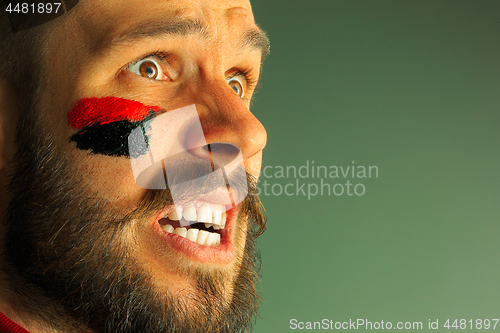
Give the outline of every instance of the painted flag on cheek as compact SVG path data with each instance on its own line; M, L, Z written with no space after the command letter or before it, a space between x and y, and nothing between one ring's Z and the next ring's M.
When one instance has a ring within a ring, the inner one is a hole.
M101 98L87 98L79 100L68 115L68 124L78 132L70 138L76 143L78 149L93 151L93 153L111 156L122 156L129 157L128 138L131 132L141 124L152 118L162 108L155 106L147 106L139 102L115 97L105 97Z

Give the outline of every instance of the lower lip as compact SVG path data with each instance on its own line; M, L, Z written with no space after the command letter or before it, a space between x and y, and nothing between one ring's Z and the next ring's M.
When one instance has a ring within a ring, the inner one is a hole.
M227 211L227 220L226 225L221 235L220 244L213 246L204 246L191 241L181 236L171 233L165 232L157 221L162 217L158 216L153 223L153 229L168 247L180 253L193 260L206 263L223 264L229 264L234 260L235 256L233 238L233 234L236 217L236 213L239 209L239 206Z

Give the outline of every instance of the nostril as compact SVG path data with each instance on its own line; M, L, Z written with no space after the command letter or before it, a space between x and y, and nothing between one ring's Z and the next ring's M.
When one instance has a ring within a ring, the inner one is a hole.
M237 156L240 150L236 145L228 143L211 143L206 145L202 148L204 149L215 154L222 154L230 156Z
M217 143L210 143L204 146L203 145L203 149L208 152L211 156L211 160L213 161L215 167L218 168L228 164L234 160L240 154L240 150L238 146L234 144L228 143L221 143L215 142Z

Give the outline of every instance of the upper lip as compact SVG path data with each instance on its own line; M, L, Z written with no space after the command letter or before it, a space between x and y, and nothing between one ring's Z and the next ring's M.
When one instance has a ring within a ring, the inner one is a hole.
M219 188L211 192L197 196L197 197L190 200L186 200L185 198L181 201L176 201L174 197L174 202L170 205L164 208L158 215L158 219L169 214L176 206L184 206L189 204L193 204L197 208L204 202L215 205L220 205L225 207L225 212L237 206L237 203L241 202L240 197L239 191L233 189L230 193L226 188Z

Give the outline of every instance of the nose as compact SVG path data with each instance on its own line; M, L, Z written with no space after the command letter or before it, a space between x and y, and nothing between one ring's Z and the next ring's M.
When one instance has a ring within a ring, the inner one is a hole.
M221 188L227 188L227 193L221 190L217 198L223 202L229 202L234 205L240 202L247 194L246 172L255 175L254 161L260 166L261 152L266 144L267 134L263 126L251 112L240 98L224 80L222 84L213 83L208 91L198 91L190 97L191 105L164 113L152 119L146 127L137 127L129 137L129 146L136 149L130 152L132 167L138 185L145 188L162 189L169 187L173 198L178 201L183 197L183 187L171 186L185 183L195 189L209 189L207 184ZM200 163L185 163L186 169L179 168L180 162L187 162L193 158L198 159Z
M197 136L190 137L187 141L188 148L192 154L200 158L207 159L210 154L218 160L222 162L228 162L240 153L245 161L258 153L265 147L267 140L267 133L264 127L261 123L250 111L243 101L224 80L213 84L198 97L196 106L202 127L204 138Z

